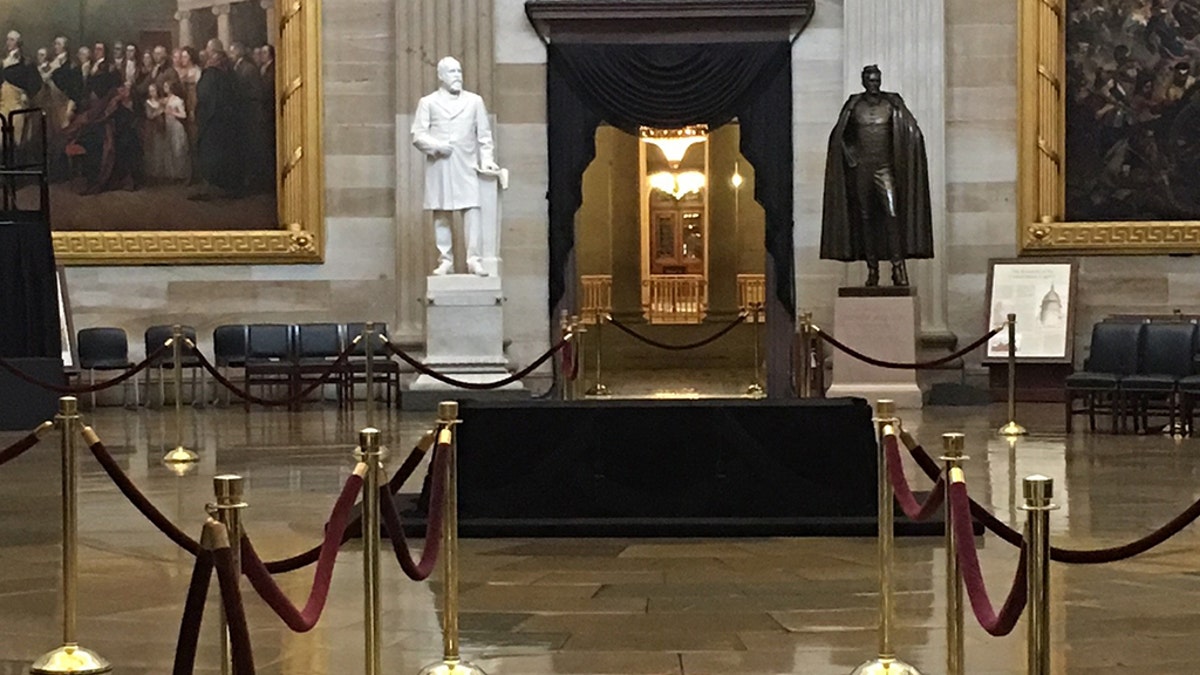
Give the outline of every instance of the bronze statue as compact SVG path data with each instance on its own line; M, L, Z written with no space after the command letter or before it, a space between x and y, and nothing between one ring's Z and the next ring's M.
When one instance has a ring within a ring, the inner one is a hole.
M848 99L830 136L826 169L820 258L849 262L864 260L868 267L867 287L879 285L879 260L884 259L891 261L893 285L909 286L905 262L909 258L932 258L933 252L927 162L923 136L916 121L899 94L881 91L881 70L871 64L862 70L863 93L853 95Z

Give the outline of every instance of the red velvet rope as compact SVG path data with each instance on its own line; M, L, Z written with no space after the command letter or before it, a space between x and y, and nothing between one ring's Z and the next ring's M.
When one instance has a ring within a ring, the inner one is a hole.
M949 494L951 509L950 519L963 580L975 617L985 631L991 636L1003 636L1011 633L1022 613L1027 602L1026 567L1026 547L1022 546L1021 554L1013 584L999 613L995 611L984 582L975 546L969 499L966 483L956 482L950 485Z
M626 334L648 345L661 349L671 351L683 351L696 349L712 343L719 339L747 320L747 314L743 313L734 320L711 336L692 343L682 344L671 344L658 341L640 334L628 326L611 316L607 317L608 322Z
M201 367L207 372L220 384L236 396L256 405L271 406L289 406L304 400L307 396L321 387L328 384L338 375L342 373L341 367L347 362L354 347L353 345L342 352L329 366L325 373L310 385L293 395L283 399L267 399L256 396L247 391L240 388L220 372L204 355L197 351Z
M199 542L189 536L168 519L162 512L158 510L123 471L101 441L97 440L89 446L93 455L106 473L131 504L158 529L174 543L193 555L197 555L200 550Z
M72 387L48 383L29 376L5 359L0 358L0 367L15 377L29 384L46 390L65 395L73 395L95 393L118 385L137 375L148 367L167 350L168 346L164 344L142 361L123 373L111 379L90 385Z
M1099 549L1067 549L1051 546L1050 555L1052 561L1069 564L1104 564L1128 559L1149 551L1177 534L1200 517L1200 500L1197 500L1180 514L1144 537L1125 544ZM987 529L1011 545L1021 545L1024 540L1022 534L994 516L983 506L971 499L970 505L972 514ZM910 447L910 453L926 475L932 478L940 474L940 468L935 460L915 441Z
M577 351L573 343L568 342L562 351L561 360L562 371L567 381L574 381L578 375L578 358Z
M0 466L16 459L34 447L40 440L40 436L35 430L3 450L0 450Z
M196 557L180 626L172 673L176 675L193 675L195 660L204 610L214 564L211 550L201 550Z
M363 478L357 474L352 474L346 483L332 511L326 530L317 565L312 588L303 610L297 608L275 582L267 568L255 551L249 537L243 537L241 544L243 570L257 593L285 623L292 630L299 633L308 632L315 626L323 611L328 596L334 565L349 518L350 510L363 486Z
M445 513L444 496L448 463L452 448L448 445L439 445L435 450L432 473L434 477L430 488L429 511L426 525L425 542L419 563L414 561L407 541L402 522L393 499L391 490L385 487L380 490L382 521L393 547L396 558L405 574L412 580L420 582L426 580L434 570L442 544L442 528Z
M526 377L569 344L570 339L562 339L528 366L520 371L502 379L486 383L477 383L464 381L445 375L430 368L394 345L390 342L384 342L387 349L407 364L419 372L441 382L456 387L469 390L494 390L516 382Z
M945 483L943 478L939 477L932 491L923 503L917 501L904 474L897 439L894 435L884 436L885 455L888 473L896 500L908 518L915 521L925 521L939 509L943 502L945 494Z
M918 370L936 368L969 354L1005 329L1007 325L1002 325L979 338L962 349L947 356L925 362L904 363L887 361L875 358L858 351L837 340L832 336L820 329L815 327L814 331L817 336L843 352L854 358L874 366L889 369Z
M323 545L319 545L299 554L281 560L264 562L265 567L272 575L295 571L317 562ZM419 465L426 453L422 448L416 447L410 453L403 464L395 473L388 483L388 490L392 493L397 493ZM361 515L357 515L349 522L341 538L340 544L344 544L352 538L361 535Z
M223 546L213 550L213 559L218 578L230 641L233 675L254 675L255 671L251 642L240 589L240 575L235 565L231 547Z

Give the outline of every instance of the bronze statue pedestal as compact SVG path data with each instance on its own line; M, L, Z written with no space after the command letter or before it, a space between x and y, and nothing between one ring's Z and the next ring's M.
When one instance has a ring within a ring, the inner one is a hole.
M835 307L833 336L842 343L868 356L885 361L911 363L916 361L919 330L919 301L915 287L877 286L873 287L845 287L839 289ZM868 364L833 348L833 383L827 393L827 397L856 396L872 401L879 399L892 399L900 409L918 409L922 407L922 393L917 383L915 371L906 369L888 369Z

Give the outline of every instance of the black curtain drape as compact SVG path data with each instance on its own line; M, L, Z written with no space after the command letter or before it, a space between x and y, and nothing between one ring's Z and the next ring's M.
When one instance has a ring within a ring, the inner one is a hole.
M595 156L594 135L601 121L637 135L639 127L673 128L702 123L714 129L737 118L741 128L740 151L755 168L755 197L765 210L767 251L773 265L776 299L790 314L794 314L791 75L789 41L750 43L661 44L551 44L548 48L548 100L550 248L550 310L555 310L566 292L567 270L574 244L574 215L582 203L582 174Z

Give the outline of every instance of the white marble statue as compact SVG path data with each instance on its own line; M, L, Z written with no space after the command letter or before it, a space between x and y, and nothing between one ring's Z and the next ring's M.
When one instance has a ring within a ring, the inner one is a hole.
M486 107L480 95L463 90L462 65L452 57L445 57L437 65L440 88L420 100L411 131L413 143L426 157L424 208L433 212L438 262L433 274L440 276L454 272L452 221L453 212L462 212L466 243L467 269L472 275L487 276L488 271L483 263L484 226L495 227L495 223L484 224L481 214L480 173L494 174L501 171L494 160L494 145Z

